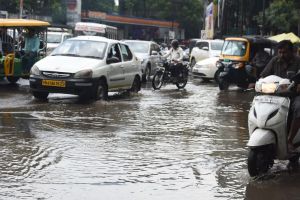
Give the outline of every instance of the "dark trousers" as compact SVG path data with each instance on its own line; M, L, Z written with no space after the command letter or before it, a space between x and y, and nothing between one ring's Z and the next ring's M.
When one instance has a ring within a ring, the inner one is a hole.
M35 62L37 57L37 53L35 52L25 52L23 56L22 54L21 62L23 70L23 72L28 73Z
M171 74L173 77L177 77L181 71L182 71L183 67L182 63L175 63L177 64L173 63L170 65L170 70Z

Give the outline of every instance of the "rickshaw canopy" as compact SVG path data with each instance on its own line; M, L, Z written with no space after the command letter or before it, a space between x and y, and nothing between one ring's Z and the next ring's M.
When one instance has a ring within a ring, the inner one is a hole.
M0 27L8 27L6 28L13 27L47 27L51 24L45 21L41 21L32 19L0 19Z
M296 35L294 33L290 32L291 33L284 33L270 37L269 38L269 39L279 42L283 40L289 40L293 43L300 43L300 38Z

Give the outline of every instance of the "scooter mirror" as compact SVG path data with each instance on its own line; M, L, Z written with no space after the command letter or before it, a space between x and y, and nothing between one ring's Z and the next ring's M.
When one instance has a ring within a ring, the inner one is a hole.
M292 79L295 75L296 73L293 71L287 71L287 77L288 79Z

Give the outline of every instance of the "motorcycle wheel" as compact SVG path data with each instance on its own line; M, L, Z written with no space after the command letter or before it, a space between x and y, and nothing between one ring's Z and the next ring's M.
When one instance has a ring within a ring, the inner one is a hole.
M152 86L154 89L155 90L156 90L160 89L163 83L163 73L161 72L156 72L153 77L152 82Z
M228 90L229 86L230 85L228 81L222 78L219 78L219 83L218 81L219 89L222 90Z
M248 169L249 175L252 177L257 176L261 174L265 173L273 166L274 162L274 157L272 154L273 150L272 146L269 145L267 146L254 149L250 149L248 155L248 161L247 159Z
M179 79L179 81L175 83L178 89L181 89L185 87L187 83L188 79L188 75L186 74L185 73L181 79Z

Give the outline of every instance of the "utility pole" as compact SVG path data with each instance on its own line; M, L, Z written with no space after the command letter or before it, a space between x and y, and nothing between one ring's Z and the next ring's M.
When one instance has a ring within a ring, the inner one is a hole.
M19 14L19 18L22 19L23 17L23 0L20 0L19 5L20 6L19 9L20 10Z
M262 23L262 27L261 30L262 28L261 32L263 36L264 35L265 23L265 0L263 0L263 10Z

